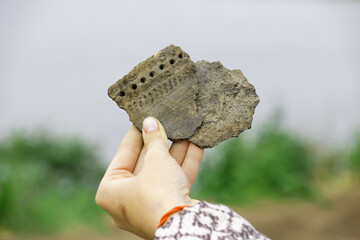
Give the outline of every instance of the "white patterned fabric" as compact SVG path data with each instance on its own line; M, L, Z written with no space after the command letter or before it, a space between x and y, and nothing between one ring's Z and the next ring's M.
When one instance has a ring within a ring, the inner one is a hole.
M155 240L204 240L231 240L235 239L240 240L268 240L270 239L260 233L245 219L226 206L217 204L213 204L203 201L193 206L185 208L181 211L174 214L161 226L157 230L155 234Z

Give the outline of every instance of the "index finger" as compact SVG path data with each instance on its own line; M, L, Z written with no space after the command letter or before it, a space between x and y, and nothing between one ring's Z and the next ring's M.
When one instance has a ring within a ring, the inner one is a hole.
M123 139L113 159L109 165L107 170L105 176L116 173L117 172L121 173L125 172L132 173L134 170L135 166L143 145L142 135L138 129L133 125L132 125L127 133Z
M203 155L204 151L204 149L199 148L199 147L192 143L190 143L184 160L182 166L182 168L184 172L187 177L190 189L196 178Z

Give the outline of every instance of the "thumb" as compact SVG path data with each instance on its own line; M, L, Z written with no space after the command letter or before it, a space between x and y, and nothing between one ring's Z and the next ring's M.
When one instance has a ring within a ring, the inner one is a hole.
M147 117L143 122L143 128L142 128L144 144L146 151L148 151L151 149L155 150L159 150L167 152L169 155L169 147L167 137L165 130L160 122L155 118L151 117Z

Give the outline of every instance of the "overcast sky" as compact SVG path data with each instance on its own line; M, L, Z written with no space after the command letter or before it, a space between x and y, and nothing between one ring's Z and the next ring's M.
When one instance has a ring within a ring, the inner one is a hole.
M189 53L193 61L203 60L214 61L220 60L229 70L239 68L255 87L261 100L255 114L252 132L256 132L277 106L284 110L284 125L300 133L303 137L329 145L343 145L348 142L354 130L360 126L360 2L345 1L298 1L245 1L225 0L211 1L193 0L171 1L167 0L139 1L88 1L0 1L0 138L14 129L24 128L29 130L43 126L64 134L79 134L101 145L101 150L108 159L112 155L130 124L128 117L107 95L107 88L140 62L171 43L180 46Z

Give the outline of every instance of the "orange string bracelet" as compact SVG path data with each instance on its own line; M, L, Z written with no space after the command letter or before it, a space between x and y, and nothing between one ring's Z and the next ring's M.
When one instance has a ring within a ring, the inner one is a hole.
M173 208L164 214L161 218L159 223L157 227L158 228L165 223L170 216L172 214L180 211L184 208L189 206L188 205L184 205L182 206L178 206Z

